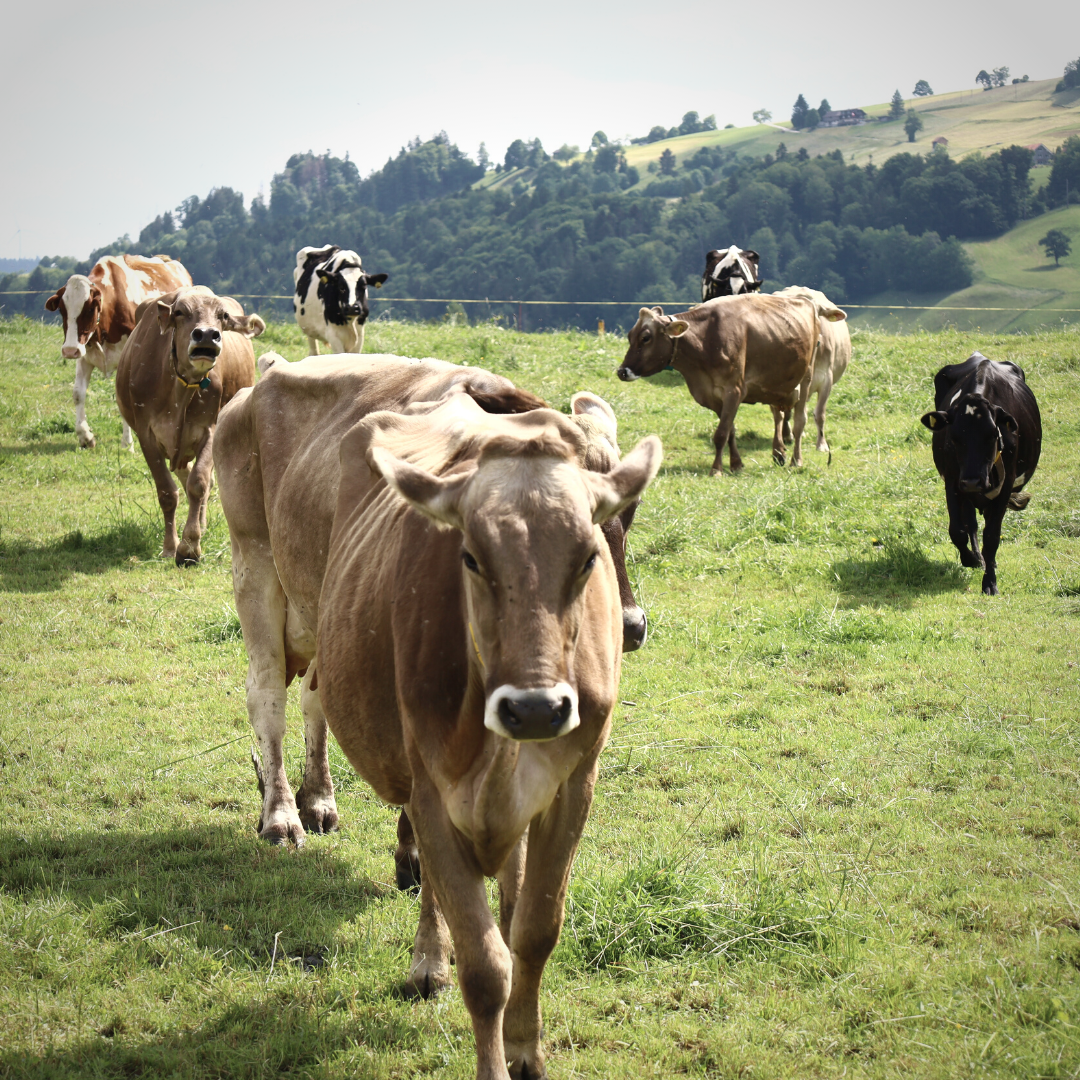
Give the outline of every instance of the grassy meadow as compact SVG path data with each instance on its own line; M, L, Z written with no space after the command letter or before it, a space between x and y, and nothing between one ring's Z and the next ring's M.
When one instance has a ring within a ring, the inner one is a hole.
M551 1077L1075 1077L1080 1075L1080 474L1077 465L1080 340L1075 333L855 334L853 363L829 402L830 463L810 445L801 471L771 465L769 411L747 406L737 419L745 471L710 480L714 417L694 404L675 373L623 386L613 376L625 342L583 334L523 335L487 327L372 323L366 348L490 367L563 408L578 388L602 393L618 412L624 451L649 432L662 436L666 458L630 533L630 573L651 625L645 648L625 658L619 706L572 884L563 938L546 971L543 1000ZM72 363L60 360L58 329L15 319L0 324L0 1078L471 1077L475 1060L470 1021L456 989L430 1004L401 999L418 902L393 888L394 811L378 802L332 747L342 830L294 850L266 847L253 831L259 812L244 701L245 655L232 602L227 525L212 497L202 565L186 572L160 559L161 517L142 456L124 453L111 383L94 376L86 404L98 449L76 451L71 400ZM932 405L932 372L976 349L1023 365L1042 408L1045 443L1028 510L1007 517L999 560L1000 598L982 597L979 572L962 569L947 536L944 498L919 416ZM296 327L275 323L255 345L298 359L304 348ZM294 689L285 748L295 784L303 766L302 728Z

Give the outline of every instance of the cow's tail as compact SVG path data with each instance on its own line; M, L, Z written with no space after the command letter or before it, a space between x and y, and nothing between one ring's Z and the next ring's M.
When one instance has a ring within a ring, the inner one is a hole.
M1013 492L1009 495L1008 504L1008 508L1015 511L1021 511L1025 509L1029 503L1031 496L1029 492Z
M289 363L281 355L274 352L268 352L261 355L257 361L257 366L260 376L265 375L268 370L276 363Z

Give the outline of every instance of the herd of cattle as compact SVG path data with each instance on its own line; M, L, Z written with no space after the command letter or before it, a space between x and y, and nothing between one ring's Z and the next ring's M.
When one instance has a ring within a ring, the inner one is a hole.
M575 394L567 416L496 374L440 361L361 353L369 287L387 279L364 272L358 254L330 246L297 253L295 315L314 355L294 364L271 352L256 360L251 341L266 327L232 298L217 296L167 257L104 257L87 276L75 275L45 305L64 317L63 357L76 359L76 433L81 447L95 446L83 409L90 371L115 372L126 447L134 431L152 474L166 525L163 552L181 565L197 562L214 473L231 536L234 596L248 654L247 707L259 749L252 755L263 800L258 833L270 842L302 844L305 831L332 831L339 821L326 750L329 729L354 767L384 800L402 806L395 859L399 887L420 889L420 913L407 989L426 997L448 984L452 956L476 1036L479 1078L543 1077L545 1072L539 997L541 974L560 932L571 863L584 828L617 694L622 653L642 646L648 627L625 572L626 535L643 492L661 467L661 441L650 435L623 457L614 411L593 393ZM672 368L682 373L695 400L717 413L715 476L727 445L731 470L741 468L733 421L740 403L768 403L774 415L773 457L799 464L808 397L817 393L818 450L826 451L824 403L852 357L845 313L818 291L796 287L761 295L757 254L734 247L709 253L701 305L672 317L658 307L640 309L618 377L624 382ZM1038 408L1019 367L975 355L935 377L935 409L921 419L933 432L933 460L945 481L951 537L965 566L984 566L983 592L996 594L995 558L1004 511L1025 507L1042 440ZM293 795L283 759L287 687L298 676L306 745L303 782ZM493 875L501 889L498 923L490 912L484 881ZM178 537L176 475L188 496L188 519ZM984 552L979 551L975 510L985 515ZM318 356L318 339L330 343L334 355Z

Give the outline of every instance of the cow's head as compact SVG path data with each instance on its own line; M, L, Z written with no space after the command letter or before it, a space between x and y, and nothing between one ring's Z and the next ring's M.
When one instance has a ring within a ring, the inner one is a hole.
M353 251L339 251L331 259L315 268L319 283L317 293L324 306L324 313L328 322L340 325L353 320L363 325L369 316L368 298L368 288L373 286L379 289L388 278L387 274L366 274L362 268L360 256Z
M173 333L173 350L177 375L187 384L196 384L207 377L222 350L222 334L226 331L238 332L249 338L257 337L266 327L258 315L245 316L240 304L232 297L219 297L204 285L182 288L159 298L155 305L160 334Z
M368 462L400 496L433 521L460 531L468 639L465 646L475 657L485 690L484 726L502 737L524 741L547 740L567 734L580 724L575 655L585 610L586 589L594 572L614 573L600 527L638 500L660 466L661 446L656 436L645 439L607 475L581 468L582 436L569 418L549 410L538 410L513 418L502 433L488 436L477 457L459 471L438 477L376 445L368 451ZM617 603L609 578L608 595L613 606Z
M657 374L671 364L675 349L675 341L689 330L689 323L664 315L662 308L657 306L652 308L641 308L638 320L628 334L629 346L622 365L617 370L618 377L624 382Z
M87 342L98 326L102 304L102 293L100 288L84 275L72 275L64 286L46 300L45 309L49 311L60 311L63 320L64 340L61 350L62 357L66 359L80 359L85 357Z
M978 393L969 393L960 397L946 410L938 410L922 415L921 422L932 431L943 433L959 466L958 487L963 494L981 494L993 499L1000 493L1005 474L1003 453L1015 447L1018 425L1013 416Z
M702 300L707 301L719 296L734 295L760 290L761 284L758 275L760 256L756 251L739 249L737 245L732 245L726 250L715 249L707 253L705 270L702 276Z

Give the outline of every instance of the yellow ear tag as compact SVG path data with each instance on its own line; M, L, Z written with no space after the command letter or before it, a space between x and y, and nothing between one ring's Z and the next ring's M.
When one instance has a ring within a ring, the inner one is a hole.
M382 285L382 283L380 282L376 282L376 289L381 289Z

